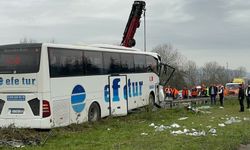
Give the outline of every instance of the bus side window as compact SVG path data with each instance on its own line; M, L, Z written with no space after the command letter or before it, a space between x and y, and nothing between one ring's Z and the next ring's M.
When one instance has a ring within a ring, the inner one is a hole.
M85 51L84 53L84 57L85 69L86 75L98 75L103 74L103 63L102 52L92 51Z
M56 77L75 76L79 76L84 74L83 61L82 57L83 53L83 51L77 50L65 49L49 48L49 54L50 72L50 76L52 77Z
M153 56L146 56L146 64L147 66L146 67L148 72L153 72L157 73L158 72L157 61Z
M121 71L120 55L117 53L109 52L105 52L103 53L104 63L104 73L109 74L116 73L120 73Z
M147 72L146 67L146 59L145 55L134 55L135 70L136 73L140 73Z
M122 53L121 56L121 73L133 73L134 71L134 61L133 56L132 54L128 54Z

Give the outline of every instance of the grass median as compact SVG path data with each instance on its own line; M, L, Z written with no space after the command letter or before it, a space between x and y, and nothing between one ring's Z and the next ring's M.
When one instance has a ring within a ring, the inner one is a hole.
M197 106L189 109L181 107L172 109L158 109L155 111L146 111L149 109L144 109L132 113L127 116L113 118L111 117L105 118L98 122L91 124L92 123L87 123L60 128L56 128L49 131L52 133L47 139L45 138L48 133L43 133L36 131L32 131L32 138L36 134L43 136L42 140L46 139L45 145L25 146L25 149L47 149L75 149L98 150L102 149L127 150L141 150L139 149L148 150L154 149L175 150L181 149L194 150L209 150L213 149L224 150L233 150L238 148L240 144L246 144L250 143L250 111L239 112L239 103L237 99L231 98L225 100L225 107L221 108L218 106L204 107ZM19 134L23 130L18 130Z

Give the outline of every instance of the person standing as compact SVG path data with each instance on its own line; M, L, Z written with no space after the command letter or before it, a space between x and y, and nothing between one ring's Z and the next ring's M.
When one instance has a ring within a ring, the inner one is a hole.
M189 93L187 88L185 86L182 91L182 95L183 99L187 99L188 97L188 93Z
M221 85L220 84L218 92L219 96L220 104L221 107L224 107L224 87Z
M243 83L241 86L240 84L238 96L240 107L240 112L244 112L244 100L245 94L243 86Z
M218 90L216 86L214 85L216 84L214 84L210 86L209 89L209 93L211 100L211 105L216 105L216 97Z
M177 89L176 88L172 88L172 95L173 99L177 99L178 93L179 93Z
M168 88L165 88L166 97L167 101L172 95L170 94L172 94L172 90L170 86L166 87Z
M250 83L246 89L246 97L247 105L247 109L250 109Z

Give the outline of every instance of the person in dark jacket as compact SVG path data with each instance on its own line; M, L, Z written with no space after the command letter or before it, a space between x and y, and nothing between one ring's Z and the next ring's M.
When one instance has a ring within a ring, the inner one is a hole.
M216 97L218 90L218 88L214 85L216 84L214 84L210 86L209 89L209 93L211 100L211 105L214 105L212 104L216 105Z
M238 100L239 98L240 108L240 112L244 112L244 102L245 94L243 84L239 87Z
M247 105L247 109L250 109L250 83L246 89L246 95Z

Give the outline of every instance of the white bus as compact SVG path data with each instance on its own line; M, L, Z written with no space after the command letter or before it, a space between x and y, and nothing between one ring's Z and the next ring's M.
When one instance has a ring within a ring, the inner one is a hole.
M0 127L5 127L12 126L20 128L36 128L47 129L55 127L65 126L75 123L80 123L88 121L95 121L103 117L112 115L113 116L127 115L128 111L140 107L148 105L151 101L157 104L163 99L159 93L161 89L159 82L166 83L167 73L166 66L161 65L159 56L156 53L144 52L134 49L117 46L97 45L87 46L67 45L43 43L34 43L32 44L16 44L0 46ZM159 71L163 77L159 81Z

